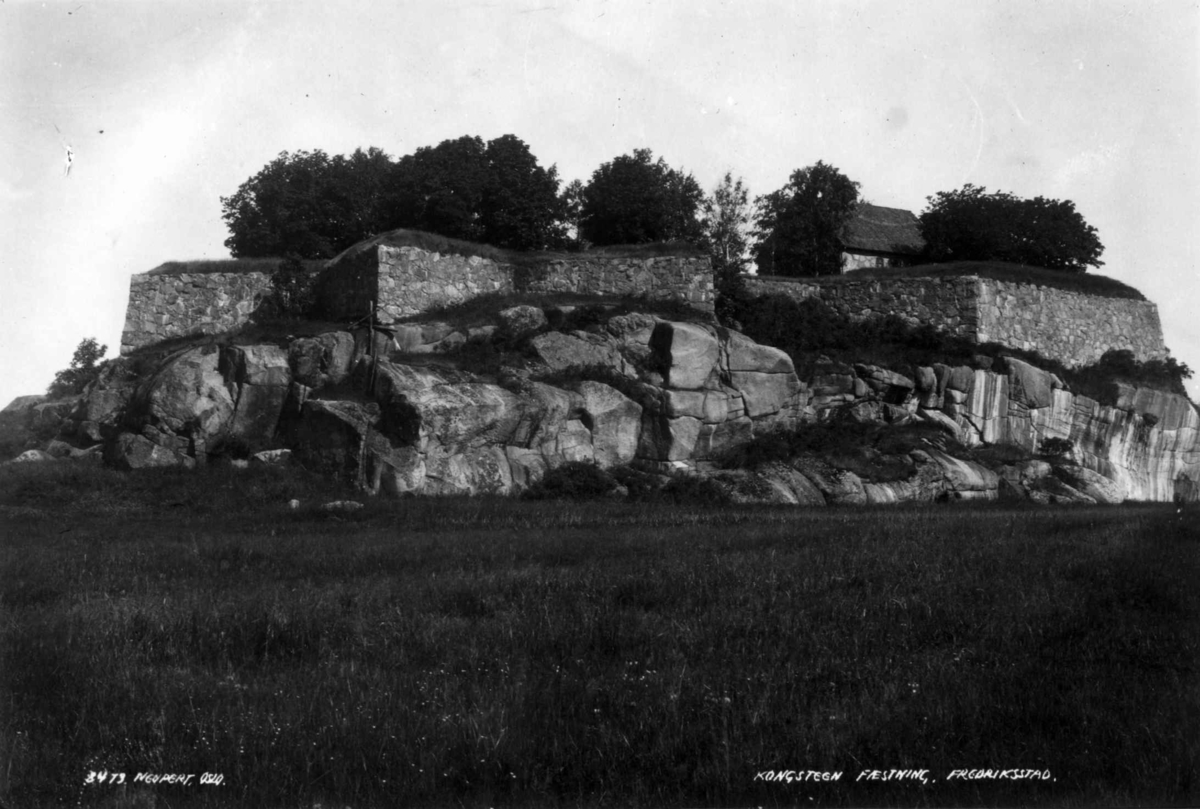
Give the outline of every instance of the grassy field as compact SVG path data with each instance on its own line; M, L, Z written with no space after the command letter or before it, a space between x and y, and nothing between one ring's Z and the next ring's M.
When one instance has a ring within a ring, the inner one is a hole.
M65 463L0 467L0 801L5 806L352 806L1192 805L1199 803L1200 513L1164 506L1101 508L936 507L814 510L474 499L369 501L361 512L333 519L314 505L347 494L295 471L212 469L132 474ZM1035 780L949 778L951 771L985 769L1048 772ZM864 770L927 769L926 781L858 779ZM842 772L841 781L767 781L764 772ZM137 773L195 774L190 784L133 784ZM85 784L97 772L125 775L125 784ZM197 783L204 772L221 776L221 785Z

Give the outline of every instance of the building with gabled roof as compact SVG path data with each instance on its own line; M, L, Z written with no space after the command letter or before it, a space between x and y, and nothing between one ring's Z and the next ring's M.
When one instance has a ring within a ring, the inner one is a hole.
M878 206L867 203L858 203L853 217L847 224L842 237L844 262L843 273L860 269L911 265L918 259L925 245L925 240L921 237L918 218L908 210Z

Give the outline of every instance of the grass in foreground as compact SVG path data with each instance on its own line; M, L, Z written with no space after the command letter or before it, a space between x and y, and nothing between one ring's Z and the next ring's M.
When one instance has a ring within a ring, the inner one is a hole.
M118 796L118 787L82 786L88 771L222 774L223 786L155 786L157 806L636 805L1189 805L1197 802L1200 620L1200 520L1169 507L1076 508L736 509L475 499L376 501L343 521L282 506L290 496L312 503L345 495L301 473L226 469L129 475L65 463L0 472L0 649L3 653L0 796L12 806L95 805ZM1049 781L946 781L949 771L984 767L1050 770ZM937 783L855 782L862 769L926 768ZM763 783L762 770L842 770L839 783Z

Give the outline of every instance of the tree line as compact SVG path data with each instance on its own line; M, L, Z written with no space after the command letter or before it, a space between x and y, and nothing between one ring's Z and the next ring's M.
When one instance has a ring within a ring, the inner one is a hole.
M706 194L690 172L674 168L645 148L603 162L587 180L563 184L554 165L543 167L522 139L509 134L487 141L468 135L394 159L377 147L332 157L320 149L281 154L220 203L230 235L225 243L235 258L291 255L300 258L328 258L363 239L394 228L409 228L516 250L575 250L589 247L679 240L701 247L712 256L718 290L735 283L752 260L762 274L805 276L836 274L842 272L842 234L860 202L860 185L824 161L793 171L785 186L751 200L744 182L729 172ZM927 261L997 260L1075 272L1101 266L1102 243L1070 200L1026 199L970 185L930 196L919 218Z

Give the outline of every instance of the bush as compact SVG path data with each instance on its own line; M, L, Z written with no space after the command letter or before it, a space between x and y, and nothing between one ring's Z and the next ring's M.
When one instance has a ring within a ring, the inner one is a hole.
M667 502L679 505L710 506L725 505L729 503L729 497L721 486L710 478L689 474L678 474L672 476L665 485L656 491L650 499L660 502Z
M547 472L540 481L532 486L523 493L524 499L543 500L583 500L600 498L607 496L617 488L620 483L612 475L591 462L568 462Z
M316 276L308 271L299 256L292 253L278 264L271 276L272 293L269 308L271 314L278 317L299 319L309 317L314 310L316 301L315 282Z
M1181 363L1171 357L1161 360L1138 361L1130 350L1114 349L1104 353L1098 362L1078 369L1068 370L1060 374L1076 393L1087 395L1103 404L1114 405L1118 397L1117 382L1175 393L1187 396L1184 380L1192 378L1193 372L1185 363Z
M1054 437L1044 439L1041 443L1039 448L1042 455L1056 457L1067 455L1074 450L1074 445L1071 440Z

